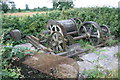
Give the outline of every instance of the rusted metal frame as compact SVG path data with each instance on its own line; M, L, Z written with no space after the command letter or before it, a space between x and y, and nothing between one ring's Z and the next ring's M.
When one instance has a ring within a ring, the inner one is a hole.
M69 57L73 57L85 52L87 52L91 49L87 49L79 52L74 53L76 54L67 55L66 57L71 58Z
M34 40L39 43L39 39L36 37L32 35L30 37Z
M30 42L31 43L37 48L47 49L46 48L46 47L40 44L34 40L29 36L27 36L27 37Z
M76 50L72 50L70 51L69 51L58 53L55 55L64 56L69 53L74 52Z
M34 45L32 46L34 46L39 50L50 52L54 52L49 48L48 48L37 42L29 36L26 37L28 41L32 44Z
M33 40L30 36L27 36L26 38L34 47L39 48L38 45L38 43Z
M82 53L88 52L90 49L86 49L78 52L75 50L68 51L56 54L57 55L62 56L71 57L76 56ZM69 53L73 53L75 54L70 54ZM69 54L70 55L66 55L68 54Z

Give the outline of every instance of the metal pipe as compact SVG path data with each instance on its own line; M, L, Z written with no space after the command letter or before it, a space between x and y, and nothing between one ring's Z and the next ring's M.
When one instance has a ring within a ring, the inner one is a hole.
M26 38L32 45L33 43L33 47L34 45L36 48L40 48L38 46L38 43L33 40L30 36L27 36Z
M75 31L71 32L68 32L67 35L77 34L78 32L79 31Z
M91 49L87 49L82 51L81 51L74 54L69 55L65 56L69 58L72 57L73 57L85 52L87 52Z
M47 51L51 51L49 52L53 51L49 48L48 48L37 42L32 38L29 36L25 37L27 38L27 41L28 39L30 43L34 45L32 46L34 46L39 49Z
M69 53L74 52L76 50L73 50L64 52L60 53L58 53L55 55L64 56Z
M34 40L39 43L39 39L36 37L32 35L30 37Z
M88 35L84 34L86 35L74 37L73 40L78 40L88 37Z

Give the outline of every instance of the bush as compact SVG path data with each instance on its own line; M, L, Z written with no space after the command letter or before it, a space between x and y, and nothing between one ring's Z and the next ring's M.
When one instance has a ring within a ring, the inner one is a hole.
M3 16L3 22L2 27L4 28L8 28L17 29L21 30L24 34L29 35L27 34L32 34L36 35L41 32L41 29L45 29L44 28L46 24L49 19L59 20L71 18L75 17L79 17L83 19L85 21L94 21L98 23L100 25L104 24L108 25L108 26L110 29L112 34L114 34L117 38L120 34L120 28L118 22L118 9L116 8L100 7L97 7L93 8L84 8L72 9L59 11L55 10L57 11L46 12L46 14L38 14L31 16L18 17L12 16Z

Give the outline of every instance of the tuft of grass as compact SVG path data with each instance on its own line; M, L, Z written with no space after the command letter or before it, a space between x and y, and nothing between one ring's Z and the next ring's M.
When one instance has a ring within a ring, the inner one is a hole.
M112 71L105 70L101 71L97 68L96 67L93 69L83 71L82 75L87 75L87 78L93 78L91 79L100 78L117 78L115 79L119 78L120 80L120 77L117 75L119 74L117 69L111 70Z
M87 46L91 44L90 43L86 41L82 40L77 40L76 43L79 43L82 48L88 48L90 46Z
M92 52L98 55L102 52L107 51L105 49L101 49L98 51L97 51Z
M81 74L83 75L87 75L87 78L93 78L91 79L96 78L105 78L106 74L105 74L101 72L96 68L88 70L86 70Z
M110 39L109 39L106 41L106 45L109 46L115 45L115 44L119 42L118 40Z
M120 57L120 53L117 53L113 55L117 56L119 59Z

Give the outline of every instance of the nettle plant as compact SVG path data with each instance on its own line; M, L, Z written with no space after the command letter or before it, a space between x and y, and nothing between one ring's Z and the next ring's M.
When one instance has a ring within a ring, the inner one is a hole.
M10 43L12 44L8 43L5 45L4 46L2 49L2 77L5 78L20 78L18 77L22 76L20 72L21 69L14 65L13 64L14 61L17 57L19 59L23 57L28 54L32 54L31 50L28 48L14 48L12 43Z

